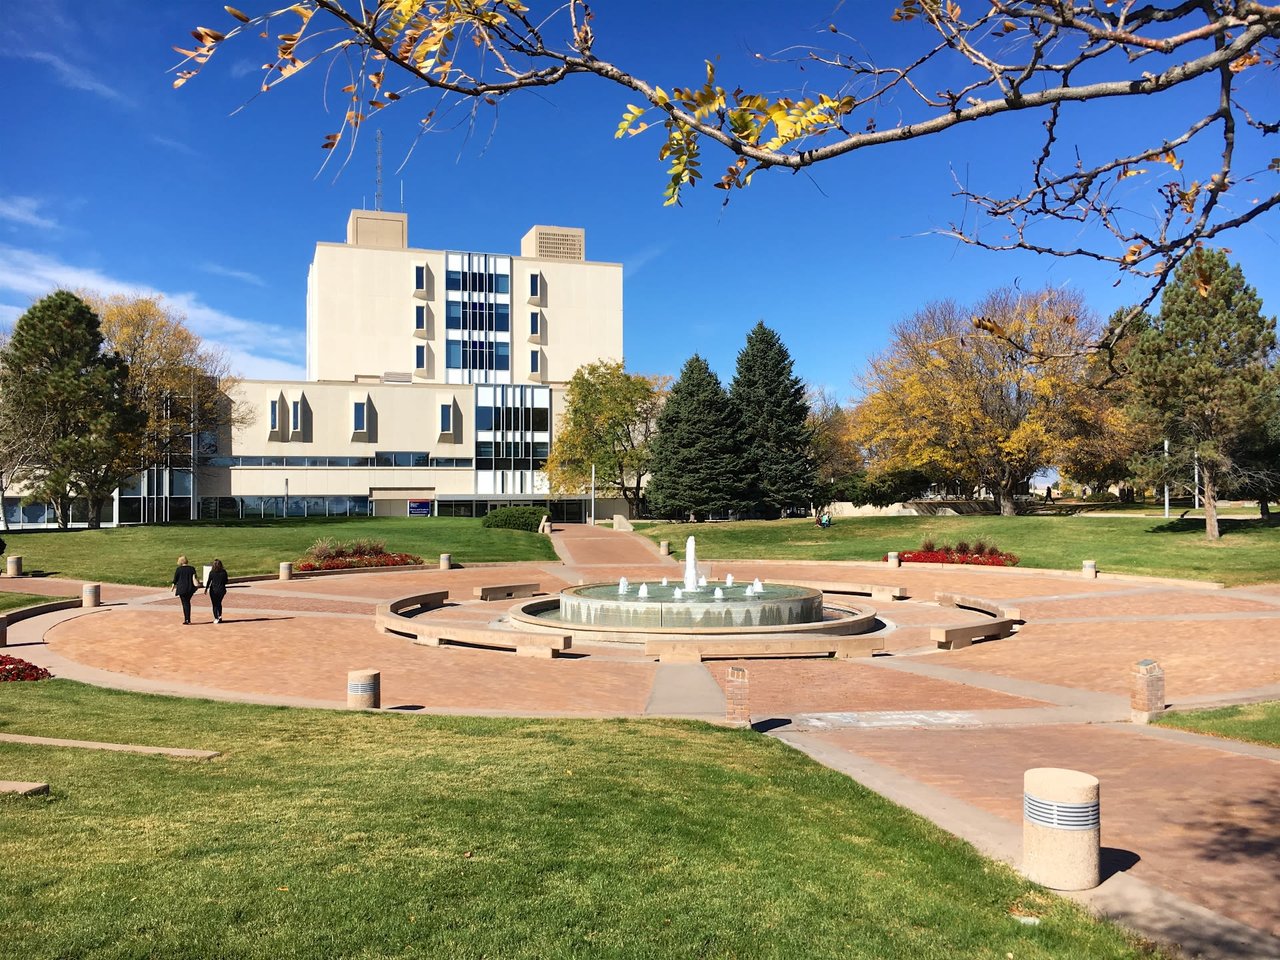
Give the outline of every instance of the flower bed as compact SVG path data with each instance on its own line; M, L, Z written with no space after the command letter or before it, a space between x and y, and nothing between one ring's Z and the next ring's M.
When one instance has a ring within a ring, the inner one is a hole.
M18 658L0 654L0 682L15 681L34 681L52 678L52 674L48 670Z
M303 559L294 564L295 571L303 572L321 570L334 570L377 567L419 565L424 562L420 556L404 553L385 553L376 555L331 557L320 560Z
M953 547L949 545L937 546L927 539L918 550L899 552L900 562L930 563L993 566L1016 566L1020 559L1012 553L1001 552L997 547L979 542L971 546L963 541ZM887 561L887 554L883 559Z

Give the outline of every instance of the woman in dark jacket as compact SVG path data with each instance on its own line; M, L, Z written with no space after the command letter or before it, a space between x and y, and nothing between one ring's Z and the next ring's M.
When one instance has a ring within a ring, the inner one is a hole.
M190 624L191 610L191 599L199 586L195 568L188 563L187 558L184 554L178 558L178 564L173 577L173 592L181 599L184 617L184 624Z
M214 559L205 586L205 591L210 599L215 623L222 623L222 604L227 591L228 575L220 559Z

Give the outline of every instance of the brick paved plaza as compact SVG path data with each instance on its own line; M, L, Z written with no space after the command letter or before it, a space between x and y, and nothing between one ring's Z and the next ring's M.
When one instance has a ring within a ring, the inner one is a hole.
M1280 956L1280 751L1131 724L1128 693L1136 661L1152 657L1164 668L1172 707L1280 698L1280 586L1223 589L1128 578L1086 580L1078 575L992 569L891 568L881 563L719 562L704 565L713 577L846 582L904 587L910 600L874 601L887 654L873 658L714 661L699 665L660 665L637 649L575 643L569 657L539 660L494 650L420 646L373 628L376 604L412 594L448 589L451 604L431 614L477 628L496 624L511 604L471 600L480 584L537 581L546 594L579 582L676 576L679 568L641 537L588 527L568 527L553 536L562 561L263 581L233 585L221 624L214 624L203 596L197 598L192 626L183 626L176 599L155 590L104 584L102 609L62 611L11 625L9 653L49 667L59 676L128 689L305 705L342 707L348 670L380 669L383 707L441 712L586 717L679 715L723 722L729 667L747 667L751 720L841 770L866 776L878 790L955 830L993 855L1007 854L1021 824L1021 772L1032 766L1061 766L1093 773L1102 783L1102 842L1119 872L1104 883L1096 905L1139 927L1223 956ZM932 602L939 590L991 599L1016 608L1026 624L1012 637L949 652L929 643L930 628L978 623L984 615ZM0 578L0 590L75 597L81 584L67 581ZM1110 908L1105 892L1136 883L1161 908Z

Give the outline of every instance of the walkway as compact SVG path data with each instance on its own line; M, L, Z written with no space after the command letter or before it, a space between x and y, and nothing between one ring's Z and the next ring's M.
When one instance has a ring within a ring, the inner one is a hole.
M1154 656L1166 669L1168 699L1177 706L1280 697L1280 585L1218 590L1140 580L1085 580L1075 574L991 569L888 568L885 564L765 562L701 564L714 577L841 581L904 587L911 600L876 604L888 655L867 660L747 660L751 717L763 729L963 836L991 855L1015 861L1020 848L1022 771L1031 766L1065 766L1092 772L1103 781L1103 842L1115 873L1086 900L1142 930L1217 957L1280 957L1280 925L1273 892L1280 887L1280 752L1128 724L1128 679L1136 660ZM225 622L214 625L201 595L192 626L183 626L175 598L144 588L104 586L105 607L95 611L70 610L13 624L6 652L46 666L59 676L128 689L284 704L341 707L348 669L381 669L384 706L442 713L538 716L686 716L722 722L729 661L687 666L657 665L637 651L583 645L561 660L531 660L491 651L423 647L372 630L376 603L412 593L447 588L454 600L440 615L481 627L501 621L509 604L473 601L475 585L537 580L545 593L582 581L672 576L680 567L640 536L575 525L552 535L561 561L432 571L373 573L236 585L227 598ZM939 590L1000 600L1028 621L1016 636L955 651L938 651L927 641L930 627L972 623L982 615L932 603ZM0 590L76 595L80 585L64 581L0 579ZM17 717L6 728L15 733L57 735L57 730L25 730ZM2 771L30 780L39 771Z

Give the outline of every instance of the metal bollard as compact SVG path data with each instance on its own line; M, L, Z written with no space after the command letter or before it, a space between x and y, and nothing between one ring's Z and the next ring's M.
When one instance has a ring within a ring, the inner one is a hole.
M380 709L380 671L374 670L360 670L348 672L347 691L347 705L349 709Z
M21 555L12 555L7 557L6 564L6 576L11 577L18 577L22 576L22 561L23 559Z
M293 566L292 562L287 561L279 563L279 580L284 581L292 580Z
M891 567L901 567L901 562L899 552L887 552L886 563Z
M450 553L441 553L439 556L439 570L448 570L452 568L452 558Z
M1028 879L1052 889L1068 891L1092 889L1100 884L1100 812L1098 779L1082 772L1057 768L1031 768L1024 773L1024 826L1022 872Z
M100 595L101 585L96 583L84 584L82 588L82 608L95 608L101 606Z
M1093 560L1086 560L1082 562L1082 576L1087 579L1097 579L1097 563Z

